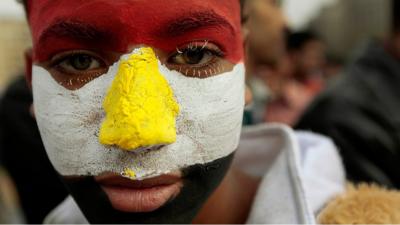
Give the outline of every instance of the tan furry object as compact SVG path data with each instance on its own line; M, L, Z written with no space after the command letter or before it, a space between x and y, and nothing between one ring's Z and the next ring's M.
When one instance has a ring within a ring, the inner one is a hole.
M362 184L357 187L350 185L345 193L329 203L325 209L321 213L318 218L318 222L321 224L400 224L400 192L398 191L389 190L373 185Z

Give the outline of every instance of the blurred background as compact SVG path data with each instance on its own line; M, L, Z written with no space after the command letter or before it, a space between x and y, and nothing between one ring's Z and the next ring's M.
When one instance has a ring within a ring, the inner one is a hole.
M373 38L385 38L389 34L391 27L391 0L288 0L283 3L284 12L287 17L290 28L294 31L311 30L317 34L326 45L326 53L331 56L340 60L345 61L349 58L355 49L360 45Z
M0 3L0 93L3 93L8 84L22 74L24 69L24 51L31 45L29 31L25 19L24 9L15 1L9 0L1 0ZM24 214L20 208L18 193L15 188L13 181L9 176L9 173L2 167L0 170L0 223L25 223L25 218ZM4 146L0 146L1 151L3 151ZM2 157L0 157L0 162L3 161Z
M280 122L294 127L309 105L321 93L342 74L346 67L360 54L360 50L372 40L384 40L390 36L392 21L392 0L282 0L278 6L283 12L289 31L286 44L287 52L274 67L259 65L255 74L248 77L248 83L253 95L253 99L245 115L245 125L266 122ZM0 171L0 223L41 223L45 215L67 195L47 161L41 142L37 144L38 133L32 117L28 122L28 128L23 124L17 129L15 124L7 125L7 121L25 121L29 115L31 96L22 78L24 74L24 53L31 45L29 30L26 23L23 8L14 0L0 0L0 93L3 97L0 115L2 119L0 123L0 161L4 167ZM25 110L19 119L11 109L17 104L17 110ZM24 179L28 170L35 179ZM34 152L23 159L20 153ZM26 148L36 148L36 152ZM37 195L39 199L34 199L32 195ZM32 133L25 134L31 129ZM50 192L57 192L54 196Z
M10 81L12 79L21 74L24 68L24 52L31 44L29 30L26 23L24 11L20 5L14 0L0 0L0 26L1 30L0 35L0 91L4 90L4 88Z

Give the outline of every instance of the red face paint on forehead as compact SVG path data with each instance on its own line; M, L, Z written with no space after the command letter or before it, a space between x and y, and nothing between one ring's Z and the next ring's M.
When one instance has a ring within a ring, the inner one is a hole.
M240 8L238 0L114 0L31 0L28 5L29 15L29 20L33 37L34 47L34 58L36 62L46 61L54 55L63 51L80 49L85 50L111 51L125 53L133 46L140 45L147 45L169 52L174 51L177 47L192 41L207 40L216 44L225 52L225 57L233 63L237 63L243 59L243 53L240 26Z

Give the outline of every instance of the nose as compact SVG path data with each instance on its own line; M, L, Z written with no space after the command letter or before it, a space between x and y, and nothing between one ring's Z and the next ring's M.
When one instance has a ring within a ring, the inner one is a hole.
M119 65L118 71L108 91L103 103L103 107L106 114L105 118L101 126L99 136L99 142L104 145L115 146L123 150L131 151L139 148L157 146L171 144L176 141L176 118L179 113L179 106L174 96L173 91L165 77L160 73L159 68L158 60L153 50L147 46L136 50L126 59L122 59Z

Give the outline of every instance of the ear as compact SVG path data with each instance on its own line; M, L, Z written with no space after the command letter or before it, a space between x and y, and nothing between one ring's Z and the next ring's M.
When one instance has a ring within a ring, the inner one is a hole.
M246 48L248 40L248 37L250 32L248 27L246 26L248 25L242 24L241 31L243 43L244 48Z
M25 52L25 76L27 84L30 89L32 88L32 70L33 62L32 53L32 49L27 49Z
M246 85L245 98L245 104L246 106L251 104L253 100L253 95L251 89L250 90L249 86Z

